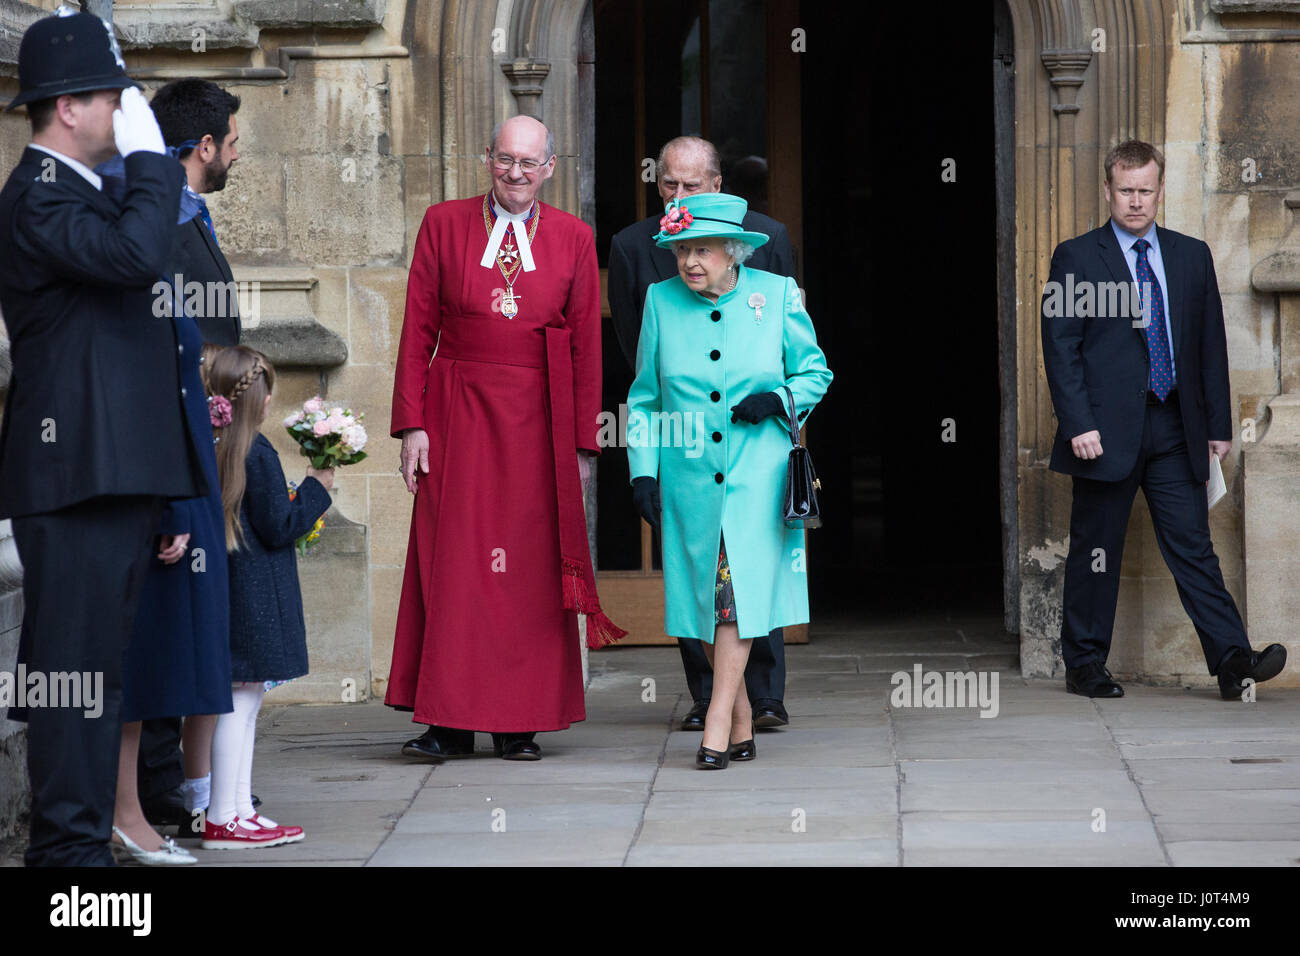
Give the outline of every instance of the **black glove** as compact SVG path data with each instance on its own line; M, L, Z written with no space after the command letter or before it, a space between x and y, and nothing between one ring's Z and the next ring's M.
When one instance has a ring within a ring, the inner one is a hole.
M747 397L732 408L733 414L730 422L734 423L741 421L753 424L757 424L768 417L785 414L785 406L783 397L774 392L758 392Z
M661 497L658 483L655 478L646 476L635 478L632 484L634 505L641 516L657 531L660 527Z

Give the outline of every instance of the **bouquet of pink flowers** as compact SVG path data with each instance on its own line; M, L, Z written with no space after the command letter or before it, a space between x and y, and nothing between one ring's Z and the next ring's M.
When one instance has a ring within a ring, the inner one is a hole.
M367 457L363 450L368 436L361 422L365 413L354 416L350 409L339 406L327 408L323 399L318 395L306 401L301 409L282 421L289 433L301 447L302 454L310 458L312 467L319 470L358 463Z

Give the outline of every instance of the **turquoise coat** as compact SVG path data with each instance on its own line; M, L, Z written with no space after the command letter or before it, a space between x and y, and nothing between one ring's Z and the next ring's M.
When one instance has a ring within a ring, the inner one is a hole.
M657 477L661 491L666 634L713 642L714 590L720 539L725 538L741 638L762 637L775 628L809 621L804 529L787 529L781 517L790 441L785 417L771 417L758 424L731 423L731 407L753 393L791 387L801 423L825 393L832 379L794 279L740 266L736 288L714 303L676 277L651 285L647 291L638 348L635 379L629 394L627 440L631 477ZM761 320L749 302L754 295L762 295Z

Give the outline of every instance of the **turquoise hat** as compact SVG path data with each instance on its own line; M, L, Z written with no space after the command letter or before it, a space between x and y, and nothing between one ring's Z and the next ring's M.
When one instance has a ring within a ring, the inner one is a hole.
M746 231L742 225L747 209L747 200L737 196L721 193L700 193L671 200L666 207L665 214L660 221L660 231L654 238L658 246L665 249L684 239L709 238L725 238L736 239L756 248L767 242L770 236L759 232Z

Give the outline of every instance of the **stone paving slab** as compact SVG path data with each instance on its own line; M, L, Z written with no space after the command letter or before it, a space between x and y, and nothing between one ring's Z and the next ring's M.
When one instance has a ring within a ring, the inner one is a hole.
M1219 841L1207 842L1188 841L1167 843L1167 848L1174 866L1228 867L1233 866L1256 867L1294 867L1300 864L1300 841Z
M898 864L896 843L893 839L822 841L809 841L793 833L787 841L761 843L751 842L716 844L687 843L671 845L638 845L628 854L627 865L645 866L893 866Z

